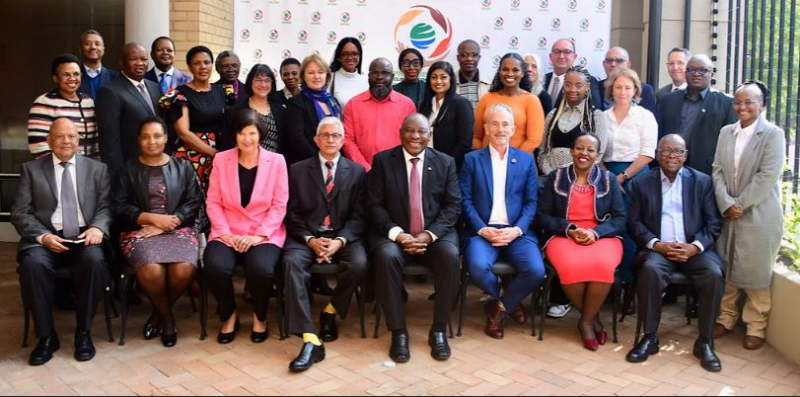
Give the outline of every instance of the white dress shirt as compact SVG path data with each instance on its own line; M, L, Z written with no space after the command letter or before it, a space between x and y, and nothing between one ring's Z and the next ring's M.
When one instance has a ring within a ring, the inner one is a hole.
M681 85L680 86L676 86L673 82L671 92L674 92L680 90L686 90L687 86L688 88L688 84L689 83L685 82Z
M609 132L608 145L604 155L603 162L634 162L640 154L654 159L658 136L658 125L652 113L648 110L640 106L631 106L628 116L619 124L613 112L614 108L609 109L604 112Z
M508 164L508 147L506 147L505 158L501 158L499 153L490 143L489 149L491 160L493 188L492 194L493 200L492 207L488 223L490 225L501 225L508 226L509 224L506 201L506 194L505 190L506 184Z
M140 84L143 84L144 80L144 79L137 81L132 79L123 72L120 73L134 86L134 87L138 92ZM145 84L145 88L146 90L146 86Z
M63 219L61 197L61 189L64 167L60 165L61 161L54 154L52 157L56 187L57 206L54 211L51 217L51 223L56 231L61 231L63 228ZM70 175L73 182L76 203L78 203L78 217L79 227L83 228L87 225L81 208L77 193L79 188L76 176L76 158L74 155L73 158L68 161L71 165L69 168ZM39 244L42 244L42 239L46 234L37 237L36 239Z
M427 146L433 149L434 145L434 134L435 126L433 125L435 121L438 117L442 105L445 98L439 99L434 97L432 100L431 113L429 117L429 123L431 124L430 133L430 138Z
M328 169L326 164L329 160L324 157L321 153L318 153L318 157L321 165L323 186L325 186L325 182L327 178ZM338 162L341 156L338 153L335 158L331 160L334 164L332 170L332 177L335 181L336 171L338 167ZM347 239L342 237L338 237L334 238L342 241L345 246L347 243ZM307 244L309 240L315 236L304 236L305 241Z
M403 148L402 150L405 161L407 173L407 181L409 185L409 193L410 191L410 181L413 164L411 162L411 158L419 158L417 165L417 171L419 175L419 187L421 196L423 192L422 190L424 173L425 149L417 156L413 156L410 154ZM395 226L388 232L388 238L394 242L399 235L405 232L401 227ZM421 223L424 227L424 204L421 202L421 216L422 218ZM427 230L425 230L431 237L433 242L437 240L438 236Z
M737 122L736 125L734 135L736 139L735 143L734 164L735 177L738 178L738 172L740 163L744 150L754 134L758 123L754 121L749 127L742 128L740 122Z
M88 76L92 78L94 78L99 75L102 71L102 65L99 66L95 69L90 68L89 66L84 64L85 69Z
M661 239L655 238L648 242L647 248L654 250L655 243L663 241L669 243L686 243L685 229L683 215L683 194L682 175L685 171L682 168L678 173L674 182L670 182L669 178L660 170L662 197L661 224ZM701 254L704 250L704 246L697 240L691 243L699 248Z
M170 67L170 69L165 72L157 68L154 68L158 84L160 84L162 80L162 75L166 75L165 74L171 78L173 77L174 73L174 67ZM172 80L170 80L171 84Z

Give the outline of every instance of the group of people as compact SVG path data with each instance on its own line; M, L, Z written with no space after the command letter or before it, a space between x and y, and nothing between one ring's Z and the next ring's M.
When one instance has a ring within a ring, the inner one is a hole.
M76 360L87 361L95 355L90 332L96 301L108 278L107 262L118 260L135 269L138 284L154 308L142 331L146 340L159 336L167 348L178 343L172 307L198 274L199 234L208 234L202 274L219 307L219 344L233 342L242 325L231 279L236 265L242 265L253 307L251 342L267 340L267 306L276 284L284 287L287 333L303 337L301 352L288 367L298 373L325 359L325 343L338 339L337 318L345 318L353 294L362 286L372 286L392 332L389 356L399 364L411 359L404 303L403 268L415 262L433 269L434 313L428 341L433 359L446 360L452 355L445 332L458 297L462 264L484 294L487 336L502 340L506 321L527 322L522 300L544 282L545 260L558 272L563 299L579 311L578 331L585 348L595 351L609 339L598 314L616 278L626 282L629 301L635 294L646 334L626 356L638 363L657 353L662 294L673 271L690 276L698 296L700 324L694 353L707 371L721 371L713 340L732 330L738 319L737 298L745 292L746 348L761 347L769 313L771 268L782 234L779 179L784 159L784 133L762 114L770 93L760 81L743 83L732 98L709 87L714 68L709 58L678 48L670 51L668 67L674 83L658 91L640 81L624 48L610 48L603 62L608 78L600 81L575 63L575 43L568 38L554 42L550 55L553 72L541 75L543 64L536 55L505 54L491 83L484 81L478 69L481 48L471 39L458 44L458 71L445 61L429 66L426 81L420 79L424 59L415 49L401 52L397 62L405 78L393 86L394 66L387 58L374 59L362 73L362 44L355 38L342 39L330 65L316 52L300 61L288 57L279 67L284 89L277 90L276 73L266 64L253 65L244 82L239 81L241 62L232 51L214 56L206 46L191 47L186 58L191 77L174 67L174 43L166 36L153 41L150 56L156 65L150 71L145 47L131 42L122 49L119 75L102 66L103 40L95 30L82 35L81 58L62 54L51 65L56 89L35 99L29 124L30 149L37 159L24 165L11 219L22 238L18 255L23 298L32 310L39 342L29 358L32 365L45 364L60 347L51 314L55 266L71 266L77 298ZM312 264L338 266L337 284L315 327L308 290ZM516 276L500 279L491 271L498 259L515 267ZM211 84L212 68L221 79Z

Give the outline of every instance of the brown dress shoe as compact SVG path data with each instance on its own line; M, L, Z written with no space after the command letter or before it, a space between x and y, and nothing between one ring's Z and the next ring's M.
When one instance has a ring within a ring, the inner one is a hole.
M744 348L748 349L749 350L755 350L759 349L763 346L764 342L764 339L759 337L749 335L745 337L743 344Z
M520 303L513 311L511 315L512 319L519 325L523 325L527 322L527 318L524 306Z
M504 329L503 322L506 312L500 306L498 301L487 302L487 322L485 330L487 335L495 339L504 339Z
M727 329L722 325L718 323L716 323L714 327L714 338L717 339L721 338L731 331Z

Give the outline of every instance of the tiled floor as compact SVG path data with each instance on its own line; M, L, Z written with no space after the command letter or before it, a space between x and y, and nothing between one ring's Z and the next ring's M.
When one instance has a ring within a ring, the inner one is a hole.
M603 346L597 353L582 349L575 327L575 313L562 320L549 320L543 343L529 336L529 327L508 326L505 340L493 340L482 333L483 321L476 288L470 288L464 336L451 340L453 358L444 364L430 359L426 336L433 308L426 298L433 288L428 284L408 283L412 361L395 366L388 363L389 334L384 330L379 339L360 339L356 314L340 324L340 340L326 345L328 358L303 374L290 374L286 366L298 352L301 342L297 337L279 342L274 321L271 325L271 339L262 345L252 345L244 331L234 343L222 347L214 341L219 321L210 320L210 338L200 342L197 315L192 313L187 299L181 299L176 308L180 329L178 346L165 350L158 340L146 341L141 338L140 328L149 312L149 305L132 307L126 346L106 342L102 313L95 318L94 337L98 351L96 359L80 364L72 358L73 317L67 312L55 313L63 347L47 365L34 368L27 365L29 349L21 349L22 313L12 244L0 244L0 390L0 394L57 394L62 395L109 394L168 395L203 394L381 395L390 394L413 395L730 395L798 395L800 391L800 369L769 346L752 353L741 348L741 331L717 341L717 351L723 362L723 371L717 375L704 371L690 352L697 328L685 325L680 304L666 308L662 325L662 352L642 364L628 364L623 357L632 344L635 318L627 319L620 327L620 343ZM603 310L606 326L610 326L610 309ZM119 333L119 319L114 319L115 338ZM374 324L372 316L367 317L367 328ZM243 330L249 329L249 320L245 320ZM273 306L269 318L275 319Z

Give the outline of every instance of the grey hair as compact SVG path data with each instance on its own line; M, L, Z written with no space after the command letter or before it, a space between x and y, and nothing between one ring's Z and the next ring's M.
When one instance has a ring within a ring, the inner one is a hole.
M511 124L514 125L515 123L514 114L512 109L508 105L500 103L496 103L490 107L486 118L488 123L489 117L496 111L501 110L505 112L510 119Z
M230 50L227 50L219 53L215 62L215 69L218 69L221 61L221 59L229 57L234 57L241 62L240 58L234 51Z
M320 120L316 130L316 136L321 132L323 126L329 125L333 125L337 127L339 131L344 138L345 131L342 123L340 119L336 117L331 116L327 116Z
M619 51L624 54L626 61L630 61L630 56L627 50L624 48L620 46L613 46L615 47L611 47L606 53L606 55L613 50L615 50Z
M523 56L523 60L528 57L532 57L537 67L537 77L535 81L532 81L532 86L531 93L537 95L542 92L543 88L543 75L542 70L543 66L541 57L536 54L532 53L528 53Z
M674 47L668 54L668 56L672 54L677 52L679 53L683 53L687 59L687 60L693 56L693 55L690 50L687 49L682 47Z

